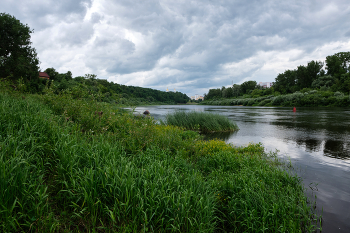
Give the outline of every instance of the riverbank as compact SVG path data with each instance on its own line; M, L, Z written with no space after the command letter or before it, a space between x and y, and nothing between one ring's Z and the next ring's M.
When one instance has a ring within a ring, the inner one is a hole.
M288 165L281 162L272 154L266 155L261 144L254 144L236 148L220 140L203 141L199 135L192 131L184 131L176 127L158 125L150 118L136 118L130 113L120 110L119 106L83 99L74 99L69 95L56 95L48 93L44 95L27 95L16 93L0 93L1 114L0 135L0 164L1 168L0 191L1 208L0 215L0 229L5 232L12 231L37 231L46 232L67 231L137 232L155 231L204 232L227 231L239 232L246 231L254 232L267 230L285 232L311 231L315 229L313 207L306 197L299 178L287 173Z
M292 94L282 95L253 96L247 95L241 96L236 98L232 98L211 100L205 100L199 104L206 105L216 105L233 106L238 105L249 106L277 106L294 107L292 106L301 107L317 107L321 106L338 107L350 107L350 96L340 92L309 90L311 91L300 92L296 92Z

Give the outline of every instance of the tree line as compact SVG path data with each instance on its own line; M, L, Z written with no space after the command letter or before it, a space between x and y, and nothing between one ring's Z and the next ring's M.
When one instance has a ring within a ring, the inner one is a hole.
M258 86L256 81L248 81L244 82L240 85L236 84L228 88L224 87L215 89L210 89L208 93L204 96L206 100L211 100L223 98L232 98L247 95L254 98L261 96L287 94L293 93L301 91L304 92L310 90L330 91L335 92L341 92L347 94L350 92L350 52L340 52L333 55L327 56L325 62L317 61L312 60L305 65L301 65L293 70L286 70L285 72L278 74L272 87L265 89L259 85Z
M13 16L5 13L0 13L0 78L5 78L13 83L13 88L19 88L23 91L33 93L43 93L45 87L50 87L54 88L56 93L71 91L76 92L71 94L78 96L95 95L102 101L111 102L127 102L126 100L133 99L135 103L146 103L159 102L172 104L177 103L186 103L190 99L187 95L180 92L168 92L156 90L149 88L130 86L123 85L96 78L97 76L93 74L87 74L84 76L73 77L71 72L61 73L57 72L54 68L48 68L44 71L50 76L49 80L39 78L39 60L35 49L31 45L31 35L34 31L30 29L28 25L23 24Z
M89 94L99 93L103 101L108 102L112 102L117 99L142 99L142 102L160 102L172 104L175 103L185 103L189 101L189 97L187 95L180 92L166 92L149 88L146 88L134 86L128 86L116 83L110 82L104 79L97 79L95 74L87 74L84 76L78 76L72 79L72 75L70 71L66 73L59 73L53 68L48 68L44 71L50 76L51 83L53 81L57 87L57 92L63 91L67 89L73 89L77 87L83 88L86 93Z

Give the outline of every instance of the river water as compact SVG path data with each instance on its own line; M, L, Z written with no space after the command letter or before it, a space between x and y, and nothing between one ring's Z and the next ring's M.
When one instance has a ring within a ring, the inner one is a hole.
M267 151L278 151L279 157L292 162L297 173L303 180L307 195L312 199L316 194L316 211L322 215L322 232L350 232L350 109L338 108L298 108L294 113L291 108L267 107L223 106L181 105L162 105L158 106L137 107L135 111L142 114L145 110L149 110L154 119L164 119L166 114L177 110L194 111L203 111L216 113L224 115L236 122L240 130L233 133L205 135L207 139L214 137L220 138L237 146L246 145L251 142L257 143L261 142Z

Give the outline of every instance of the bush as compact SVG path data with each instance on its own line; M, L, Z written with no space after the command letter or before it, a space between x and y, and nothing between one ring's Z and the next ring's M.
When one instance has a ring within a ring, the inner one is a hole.
M264 106L272 102L272 99L266 99L262 101L257 105L261 106Z
M272 101L272 105L277 106L281 105L284 101L284 100L283 96L279 95L279 96L273 98Z
M341 92L338 91L334 93L334 96L339 97L341 97L345 95Z
M247 104L248 106L252 106L255 102L255 99L250 99Z
M317 93L317 90L313 90L309 91L309 94L313 94Z

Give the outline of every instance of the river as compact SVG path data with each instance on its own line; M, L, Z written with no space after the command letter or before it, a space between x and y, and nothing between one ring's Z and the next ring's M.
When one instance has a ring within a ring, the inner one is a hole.
M292 112L292 108L266 107L224 106L180 105L162 105L158 106L137 107L135 111L142 114L145 110L149 110L154 119L164 119L166 114L177 110L194 111L203 111L217 113L224 115L236 122L240 130L233 133L206 135L206 138L217 137L237 146L246 145L251 142L263 144L267 152L278 150L278 156L283 159L291 161L298 175L302 178L307 194L312 200L316 194L316 211L322 215L322 232L350 232L350 109L338 108L297 108L296 112Z

